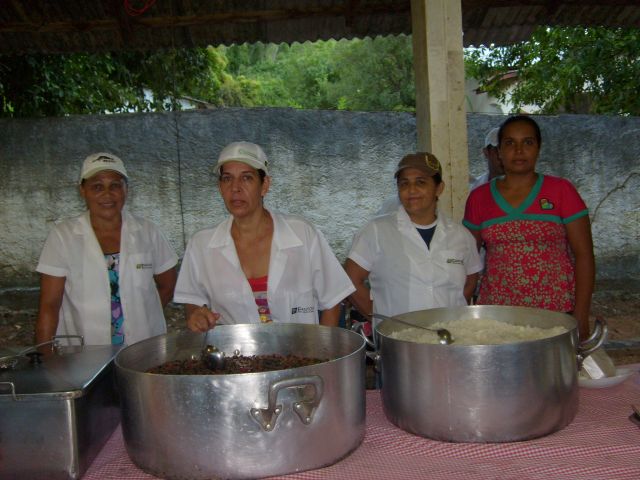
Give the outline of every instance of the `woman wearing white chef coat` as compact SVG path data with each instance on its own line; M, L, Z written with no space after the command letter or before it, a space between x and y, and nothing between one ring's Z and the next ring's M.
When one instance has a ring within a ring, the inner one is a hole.
M36 343L50 341L53 335L83 335L85 345L117 344L130 344L166 332L166 324L162 309L172 298L177 275L175 267L178 258L163 234L151 222L128 213L124 209L128 191L128 175L121 159L111 153L101 152L90 155L84 160L80 177L80 193L86 203L87 211L82 215L57 223L48 235L36 269L41 275L39 311L36 323Z
M277 213L264 208L263 201L270 187L267 156L258 145L247 142L234 142L225 147L219 155L216 169L219 179L219 190L230 216L216 227L197 232L189 242L182 263L174 296L174 302L186 304L187 327L194 331L206 331L217 324L285 322L338 326L341 302L355 289L331 250L322 233L302 217Z
M474 291L482 265L474 239L463 226L448 219L437 210L437 200L444 190L441 167L436 157L429 153L421 152L405 156L398 164L395 174L400 205L394 212L374 218L355 235L345 268L357 291L350 296L350 300L360 313L368 317L374 312L387 316L431 308L461 306L468 304Z

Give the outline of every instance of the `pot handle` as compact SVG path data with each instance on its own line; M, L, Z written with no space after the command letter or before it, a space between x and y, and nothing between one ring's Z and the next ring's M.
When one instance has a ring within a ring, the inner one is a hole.
M602 328L602 324L603 322L606 326L606 322L600 317L596 317L596 322L595 322L593 331L589 337L589 338L585 340L582 344L588 344L593 342L600 336Z
M294 388L298 390L298 395L303 399L293 402L293 410L298 416L303 424L307 425L311 423L315 412L320 402L323 395L323 379L318 375L308 376L281 380L274 383L270 386L268 396L268 407L263 409L261 408L253 408L249 411L251 415L265 431L272 431L275 427L278 416L282 413L282 405L277 403L277 398L280 391L289 388ZM306 394L307 386L313 387L313 395Z
M364 339L367 344L368 345L375 350L377 350L374 341L364 334L363 328L364 322L353 322L352 330L361 335ZM395 319L391 317L381 314L375 312L371 314L372 319L377 318L381 320L386 320L395 321ZM372 323L372 328L375 329L373 325Z
M18 401L18 398L15 391L15 386L13 382L0 382L0 388L1 390L5 386L9 388L14 401Z
M606 341L608 334L608 327L606 321L601 317L596 317L594 328L594 331L588 339L578 345L578 361L580 365L584 359L596 350Z
M39 348L48 345L52 345L52 349L57 348L57 341L54 339L31 346L27 347L17 353L12 355L6 356L0 358L0 369L13 369L17 363L20 357L27 355L31 353L37 352Z
M376 372L380 372L380 368L381 356L375 343L372 339L372 337L367 336L363 328L365 323L366 322L353 322L351 329L360 335L364 339L366 343L371 349L364 352L366 356L373 361L374 365L374 369ZM370 316L385 320L391 318L380 314L374 313Z
M364 329L365 322L361 322L353 321L352 323L351 330L359 334L365 341L368 346L374 349L376 348L374 343L370 337L365 334Z
M84 346L84 337L80 335L56 335L52 337L54 342L58 342L56 344L59 348L59 341L60 339L64 339L68 340L75 339L79 341L79 345L77 345L81 347Z

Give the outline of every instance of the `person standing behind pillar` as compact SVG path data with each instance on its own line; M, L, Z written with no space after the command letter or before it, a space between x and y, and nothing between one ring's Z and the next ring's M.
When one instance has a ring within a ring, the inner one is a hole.
M482 151L487 163L487 171L483 174L476 178L471 182L469 190L470 192L481 185L487 183L493 179L504 174L504 170L499 156L498 147L498 139L499 127L495 127L487 133ZM473 304L477 303L477 301L483 273L481 271L473 298ZM481 248L480 256L484 266L486 253L484 248Z
M495 178L504 174L504 170L498 152L498 138L499 126L489 131L485 138L484 146L482 152L487 162L487 171L483 174L473 180L470 185L469 190L471 191L483 184L487 183L494 178Z
M588 209L574 186L566 179L538 173L535 168L541 146L541 133L538 125L530 116L518 115L505 120L498 131L499 151L505 175L473 190L467 199L463 224L471 231L479 247L486 247L486 263L477 304L525 306L572 313L577 322L580 339L585 340L589 333L589 313L595 278L595 265Z

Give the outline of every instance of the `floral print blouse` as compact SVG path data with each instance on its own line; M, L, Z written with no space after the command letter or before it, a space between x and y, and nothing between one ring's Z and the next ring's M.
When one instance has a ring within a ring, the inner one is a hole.
M515 209L502 197L496 186L496 179L472 191L467 201L463 224L471 230L480 231L482 240L486 249L485 270L482 277L477 304L526 306L564 312L573 311L575 301L574 294L575 290L574 263L569 246L565 225L589 213L587 207L575 188L568 180L538 173L538 179L527 198Z

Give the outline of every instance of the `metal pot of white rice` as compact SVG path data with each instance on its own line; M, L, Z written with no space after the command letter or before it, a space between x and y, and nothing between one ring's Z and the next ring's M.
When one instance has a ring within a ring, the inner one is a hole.
M470 306L451 308L440 308L406 313L383 321L375 327L376 349L376 366L382 377L382 397L384 410L388 419L400 428L414 434L438 440L458 442L510 442L540 437L561 429L572 422L578 408L578 389L577 374L581 360L603 343L606 337L606 323L598 322L592 338L578 345L577 323L571 315L532 308L503 306ZM435 333L398 322L394 318L431 329L445 328L451 332L453 343L446 345L440 344Z

